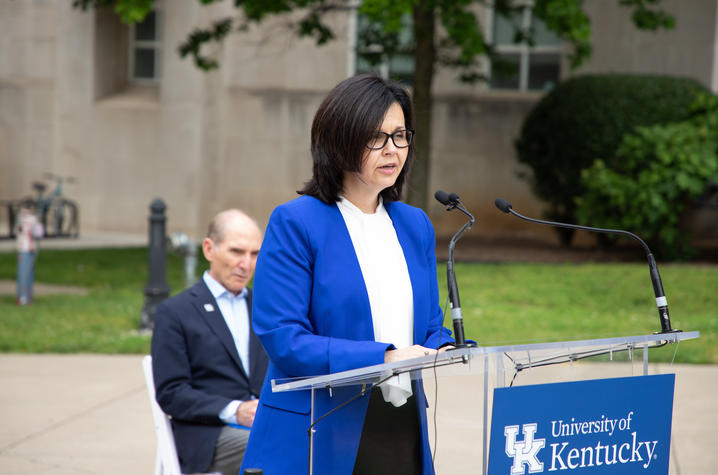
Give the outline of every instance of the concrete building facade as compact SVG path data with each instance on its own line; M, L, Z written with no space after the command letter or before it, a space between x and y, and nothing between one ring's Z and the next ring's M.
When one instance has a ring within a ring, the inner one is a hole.
M198 1L163 2L158 12L156 55L157 81L146 83L129 81L127 71L132 65L132 31L104 9L81 12L63 0L0 0L0 201L31 195L31 184L47 172L77 178L64 191L79 204L81 229L145 233L149 202L161 196L168 206L168 231L183 231L198 239L204 235L206 223L220 208L243 207L264 226L273 207L296 196L295 192L310 175L309 131L313 115L326 92L354 69L352 16L345 11L330 18L337 38L321 48L286 31L286 19L274 19L246 33L232 35L213 52L221 65L215 72L203 73L177 54L177 47L191 30L234 12L227 2L204 8ZM474 86L460 85L451 70L439 70L435 82L430 190L441 188L457 192L479 220L479 232L485 235L515 233L547 237L550 231L529 228L500 214L492 205L494 197L503 196L527 214L539 215L543 208L520 177L513 144L525 116L541 96L542 92L497 90L484 83ZM585 2L593 27L593 56L581 69L570 71L565 58L561 59L561 77L588 72L658 73L693 77L718 93L718 0L664 0L663 8L676 16L676 29L657 33L637 32L626 10L613 1L589 0ZM437 203L428 210L439 235L450 235L462 222L461 216L445 213ZM481 9L478 16L490 32L491 10Z

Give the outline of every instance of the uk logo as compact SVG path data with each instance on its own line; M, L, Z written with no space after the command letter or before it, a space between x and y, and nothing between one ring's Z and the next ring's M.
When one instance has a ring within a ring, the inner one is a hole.
M519 430L519 425L505 426L504 433L506 440L505 452L508 456L513 458L513 462L510 473L512 475L522 475L526 473L526 468L528 468L528 473L536 473L543 472L544 464L538 460L537 455L538 451L546 445L545 439L535 439L534 436L537 430L537 423L532 423L528 424L523 424L523 441L516 441Z

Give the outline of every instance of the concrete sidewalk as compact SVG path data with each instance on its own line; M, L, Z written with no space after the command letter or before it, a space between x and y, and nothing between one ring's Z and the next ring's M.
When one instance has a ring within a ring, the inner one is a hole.
M74 474L152 474L154 469L155 438L149 403L141 367L141 356L73 355L26 355L4 354L0 357L0 471L4 475L37 474L69 475Z
M0 362L0 473L4 475L25 475L31 473L55 475L93 474L153 474L156 442L141 366L141 355L110 356L106 355L29 355L1 354ZM708 475L716 473L718 459L718 366L669 365L650 365L650 374L672 372L677 373L670 474ZM479 420L459 413L461 397L465 397L467 406L478 405L476 395L481 393L479 378L443 379L437 405L439 444L436 463L437 473L478 473L480 465ZM557 371L571 371L574 379L629 376L640 367L626 363L573 363ZM532 383L531 379L545 380L547 373L529 373L520 375L521 384ZM427 383L427 391L431 399L432 385Z

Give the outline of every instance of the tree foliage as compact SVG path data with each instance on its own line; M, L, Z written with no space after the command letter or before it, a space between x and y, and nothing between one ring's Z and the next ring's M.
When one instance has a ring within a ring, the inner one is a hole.
M602 159L596 160L592 166L582 171L582 181L586 191L577 201L578 205L577 213L581 221L604 227L628 229L640 235L655 246L664 258L682 258L692 254L687 233L680 228L680 219L689 202L704 193L708 186L718 184L718 97L704 93L699 96L691 107L691 118L683 121L637 128L634 132L624 136L611 167Z
M73 7L78 9L87 10L89 6L112 6L115 12L123 23L132 24L142 21L152 10L154 6L154 0L73 0Z
M684 120L690 115L689 107L698 93L707 89L694 79L644 75L602 74L577 76L560 83L541 99L526 117L516 144L519 161L529 166L532 172L528 179L535 194L549 204L547 216L552 219L565 222L577 221L575 199L585 193L585 185L581 178L581 171L590 166L596 158L603 157L608 168L614 169L621 166L621 160L615 155L623 136L637 127ZM561 230L560 235L565 244L569 244L572 233Z

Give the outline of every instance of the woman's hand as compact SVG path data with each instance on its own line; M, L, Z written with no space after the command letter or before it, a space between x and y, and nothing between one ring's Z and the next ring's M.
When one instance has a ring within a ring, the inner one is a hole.
M389 350L385 352L385 363L388 363L431 355L436 354L438 350L424 347L420 345L415 345L401 349Z

